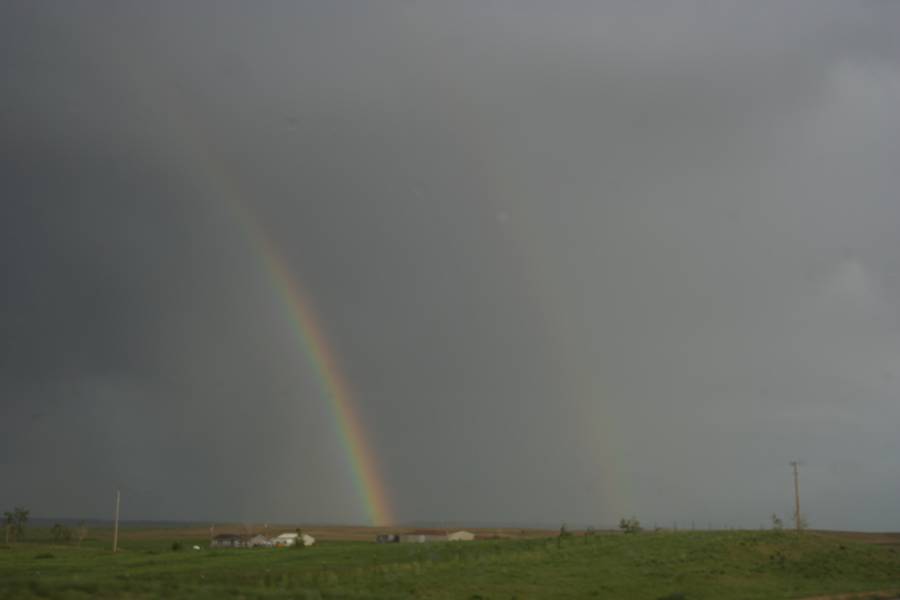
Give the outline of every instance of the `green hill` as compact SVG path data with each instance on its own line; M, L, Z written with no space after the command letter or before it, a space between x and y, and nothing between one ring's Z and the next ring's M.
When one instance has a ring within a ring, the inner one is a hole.
M172 551L172 540L123 541L123 551L114 556L97 542L86 542L83 548L38 542L21 543L0 550L0 598L274 598L408 598L457 599L596 598L716 600L798 598L842 592L858 592L900 588L900 550L818 533L742 532L686 532L451 543L380 545L356 542L327 542L305 549L208 550L204 540L181 540L182 550ZM190 549L195 542L202 550Z

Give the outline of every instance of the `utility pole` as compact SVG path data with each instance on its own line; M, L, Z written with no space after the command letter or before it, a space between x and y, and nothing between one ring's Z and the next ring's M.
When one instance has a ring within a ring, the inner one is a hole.
M800 533L801 527L801 514L800 509L799 486L799 463L797 460L789 462L793 469L794 486L795 496L795 520L796 530Z
M113 543L112 552L117 553L118 528L119 520L120 496L120 492L121 491L117 490L116 495L115 518L114 522Z

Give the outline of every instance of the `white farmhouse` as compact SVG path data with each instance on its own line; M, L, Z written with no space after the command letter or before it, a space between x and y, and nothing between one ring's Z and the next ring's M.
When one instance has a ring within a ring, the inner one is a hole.
M274 547L287 547L295 545L298 537L298 533L283 533L272 539Z
M272 541L273 545L277 547L287 547L294 546L298 543L298 539L302 540L303 546L312 546L315 542L315 538L307 534L302 534L302 537L296 533L283 533L276 537Z

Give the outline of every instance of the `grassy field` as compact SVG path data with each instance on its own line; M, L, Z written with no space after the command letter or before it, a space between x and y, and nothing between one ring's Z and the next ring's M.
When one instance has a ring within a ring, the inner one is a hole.
M51 544L46 531L30 531L32 540L0 548L0 598L130 598L350 598L513 599L538 598L717 599L757 599L802 598L842 592L900 589L900 548L887 544L878 545L844 536L815 533L761 532L672 532L631 535L604 534L587 537L514 539L451 543L377 545L372 542L327 540L305 549L209 550L205 537L190 538L194 531L147 530L122 532L122 551L114 555L108 550L108 532L98 531L79 548L72 544ZM179 552L171 548L176 539L184 546ZM191 550L193 544L201 545L202 551Z

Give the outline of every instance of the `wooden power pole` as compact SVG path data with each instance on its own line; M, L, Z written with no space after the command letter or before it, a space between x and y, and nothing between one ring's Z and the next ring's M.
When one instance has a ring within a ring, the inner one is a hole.
M116 493L115 517L114 521L113 544L112 548L113 554L117 552L118 529L119 519L120 497L120 492L118 489Z
M796 529L799 533L801 529L801 514L800 509L799 486L799 463L797 460L789 462L793 469L794 486L795 496L795 515L794 513Z

